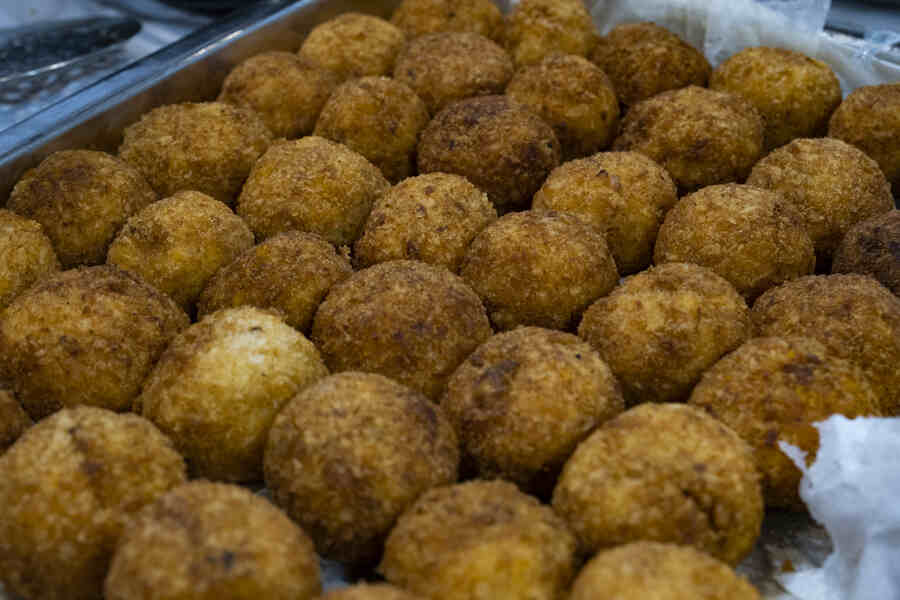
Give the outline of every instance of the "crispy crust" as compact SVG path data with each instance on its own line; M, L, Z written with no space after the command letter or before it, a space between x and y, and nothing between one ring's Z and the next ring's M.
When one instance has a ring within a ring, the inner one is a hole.
M572 54L587 57L597 43L598 37L594 23L582 0L523 0L517 3L505 22L504 42L507 49L512 55L517 67L535 64L552 54Z
M391 19L392 24L403 30L410 40L426 34L445 32L467 32L479 34L495 41L501 41L503 32L503 17L497 5L490 0L403 0L395 10Z
M5 209L0 209L0 311L10 304L16 296L24 291L37 281L59 270L60 264L53 249L50 239L44 234L42 226L38 222L21 217Z
M0 389L0 455L7 450L21 435L26 430L32 426L33 422L16 399L11 390L4 389Z
M835 252L832 268L832 273L857 273L872 276L896 295L900 296L900 210L892 210L860 222L851 228Z
M349 12L340 15L315 27L308 35L298 52L299 56L320 67L332 71L342 80L370 76L388 75L392 72L395 58L406 42L403 31L383 19L359 13Z

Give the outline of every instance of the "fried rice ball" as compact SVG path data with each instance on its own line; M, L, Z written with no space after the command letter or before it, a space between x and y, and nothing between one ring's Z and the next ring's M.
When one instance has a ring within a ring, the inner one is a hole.
M751 314L758 336L805 336L818 340L834 355L854 362L863 369L881 400L883 409L888 416L900 416L900 340L900 299L873 279L864 275L849 274L845 275L807 276L784 284L765 293L754 304Z
M842 93L839 81L829 65L798 52L786 49L766 47L751 47L736 53L714 70L709 81L710 88L740 95L753 104L764 119L764 149L768 151L781 146L797 138L811 138L825 135L829 118L841 102Z
M289 142L276 142L256 163L239 197L237 212L247 222L259 241L279 233L296 230L318 234L335 245L351 244L358 236L374 201L391 186L379 170L362 156L343 145L314 135Z
M563 161L596 153L610 145L617 132L619 113L619 103L609 78L601 69L583 57L574 55L553 55L536 64L520 69L509 83L506 93L512 100L525 106L537 114L552 126L561 146Z
M728 93L692 86L664 92L634 105L626 114L622 122L620 135L613 144L613 150L630 150L642 153L656 161L669 172L683 194L713 184L743 181L762 154L763 122L755 108L742 97Z
M310 341L274 314L250 306L215 311L174 338L144 383L141 395L135 400L134 410L157 425L172 441L186 459L192 476L227 481L259 481L262 477L263 452L267 434L279 410L300 391L328 374L319 352Z
M610 78L619 100L627 107L663 92L693 85L705 87L710 76L711 66L702 53L675 34L653 22L619 24L601 38L590 57Z
M837 139L819 138L815 139L798 139L770 153L755 165L747 181L748 185L780 192L799 214L803 224L812 239L820 262L827 267L833 253L850 227L859 222L892 209L893 203L889 184L875 162L858 149Z
M392 23L403 31L410 40L427 34L447 32L466 32L475 33L496 41L501 41L503 32L503 17L497 5L490 0L403 0L395 10L391 18Z
M877 162L886 177L893 187L894 194L900 197L900 82L895 83L860 87L849 94L834 112L829 122L828 136L842 140L860 149Z
M425 600L420 596L414 595L398 587L383 583L381 584L374 584L361 583L338 589L334 589L321 597L321 600Z
M355 258L358 264L364 267L391 260L409 259L418 260L457 272L467 249L474 237L497 218L497 212L485 194L461 176L443 173L431 173L403 180L377 200L366 222L362 235L354 247Z
M380 375L370 373L346 372L323 379L297 395L277 417L269 435L265 453L265 480L275 499L312 537L321 555L355 565L371 565L380 558L384 540L400 514L427 489L456 482L460 454L453 428L441 409L420 393Z
M618 277L616 266L601 232L575 215L553 211L525 211L505 215L487 227L474 239L467 252L459 274L481 296L493 324L500 330L508 330L520 325L533 325L554 329L572 329L584 310L598 298L607 294L616 284Z
M858 273L872 276L896 295L900 296L900 210L891 210L861 222L850 229L835 252L832 268L832 273Z
M386 179L395 183L414 173L414 156L420 132L429 122L429 113L424 103L406 83L386 77L366 77L346 82L338 87L330 97L323 108L315 127L315 135L338 142L359 153L381 170Z
M216 271L236 258L239 254L253 245L253 235L246 223L225 204L203 193L192 191L183 191L152 204L128 220L110 246L107 258L108 263L136 274L170 296L185 310L190 310L201 291Z
M507 84L513 76L514 66L511 57L502 47L483 36L475 33L447 33L426 34L410 42L398 57L394 69L394 78L408 85L425 103L432 116L453 102L475 96L503 94Z
M778 447L781 440L800 448L814 459L818 446L818 433L812 424L838 413L849 418L881 415L880 401L862 370L857 365L832 355L819 341L802 337L767 337L751 339L722 359L705 372L690 396L690 404L703 409L733 429L751 446L762 481L763 493L767 506L806 510L798 492L802 473Z
M342 80L370 76L389 75L392 71L396 56L407 40L402 30L385 20L377 17L349 11L315 27L308 35L298 53L300 57L319 67L332 71Z
M707 268L686 263L666 263L625 279L610 295L595 302L585 313L577 333L596 348L623 386L624 397L628 405L644 402L671 402L685 400L701 374L723 355L737 347L750 337L752 330L749 311L744 300L729 282Z
M37 420L66 406L89 405L120 411L129 409L144 379L171 339L190 324L187 315L166 295L132 274L110 266L95 266L65 271L43 280L19 296L0 316L0 372L5 372L17 397L31 417Z
M582 0L523 0L517 3L507 18L504 39L506 47L512 55L517 67L535 64L552 54L574 54L584 57L588 56L597 43L598 37L593 20Z
M602 425L578 447L565 465L553 495L553 508L569 523L584 550L590 553L622 544L641 540L690 545L734 566L750 552L759 534L763 517L763 499L751 449L736 433L700 409L680 404L644 404L633 408Z
M572 334L533 327L523 327L491 337L464 361L449 380L441 405L447 412L459 437L464 453L464 460L477 476L486 479L498 477L517 483L524 490L542 495L551 491L560 469L577 445L601 423L624 411L624 401L619 387L610 369L591 346Z
M162 598L189 598L193 600L218 600L224 598L236 600L311 600L321 592L319 565L313 546L306 534L283 513L266 500L238 486L202 481L193 481L169 491L141 512L124 534L114 555L104 589L106 600L154 600Z
M421 174L438 171L459 174L487 193L489 198L500 211L520 209L527 205L546 177L560 163L560 145L551 127L536 115L503 96L483 96L460 101L447 106L434 117L422 133L418 148L418 167Z
M219 270L209 281L197 301L198 317L203 317L220 309L248 305L281 311L287 324L304 333L308 333L315 311L331 287L350 276L353 272L349 261L324 239L314 234L292 231L273 236L260 244L244 251L232 262Z
M9 447L32 425L32 421L16 399L10 390L0 389L0 455Z
M104 579L116 544L121 534L128 529L130 517L168 490L186 481L184 461L172 447L171 442L146 420L133 414L121 415L97 408L83 406L62 410L31 427L0 459L0 576L0 581L11 592L25 597L46 600L76 600L101 598Z
M0 311L11 303L15 297L40 279L60 270L60 264L49 238L44 234L42 226L37 222L23 217L4 209L0 209Z
M218 100L255 111L276 138L296 138L311 133L323 106L340 81L337 75L319 67L291 52L273 51L252 56L235 67L225 79Z
M175 104L159 107L143 115L140 120L125 129L123 141L119 148L119 156L139 170L160 197L168 197L182 190L193 190L207 194L224 203L232 205L254 164L272 142L272 135L255 111L221 102Z
M346 280L334 286L318 309L313 322L312 337L332 372L355 370L382 374L437 400L454 370L472 351L492 334L487 315L477 295L462 279L443 268L416 261L399 260L381 263L355 273Z
M83 150L68 150L51 154L35 168L26 172L13 189L7 203L7 209L41 224L44 233L51 241L63 268L103 263L109 244L127 219L157 199L157 195L137 169L117 158L102 152Z
M400 518L388 538L379 570L389 582L434 600L551 600L564 597L574 575L576 566L576 540L562 519L536 499L521 492L509 482L477 480L434 489L424 494Z
M659 232L654 251L654 263L659 264L670 262L689 262L707 267L730 282L745 297L752 300L768 289L791 279L812 273L815 263L813 244L792 206L783 202L781 196L771 191L740 184L723 184L703 188L681 199L667 214Z
M747 581L726 564L705 553L688 546L641 541L628 544L599 553L581 570L574 584L569 600L605 600L609 598L620 600L699 600L762 600L758 591Z
M665 214L678 200L676 187L668 173L654 161L645 155L633 152L607 152L564 163L552 171L533 199L532 209L546 209L574 213L605 233L606 240L620 274L625 275L644 270L650 263L657 233Z

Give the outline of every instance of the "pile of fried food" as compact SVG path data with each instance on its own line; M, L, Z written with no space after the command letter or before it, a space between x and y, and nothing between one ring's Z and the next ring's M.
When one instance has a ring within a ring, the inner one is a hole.
M157 107L126 129L117 156L83 149L57 152L23 175L0 214L0 583L25 599L309 599L322 594L318 555L340 561L370 581L329 593L328 600L756 599L759 593L733 570L758 538L765 506L805 511L797 493L799 472L777 448L782 440L815 454L818 441L812 423L829 415L900 415L900 216L891 193L900 190L900 83L859 89L846 98L828 65L790 50L747 48L713 70L702 54L665 29L649 23L620 25L600 38L581 0L524 0L505 18L489 0L404 0L389 20L348 13L313 28L297 53L269 52L247 59L229 74L217 101ZM272 501L247 489L263 481Z

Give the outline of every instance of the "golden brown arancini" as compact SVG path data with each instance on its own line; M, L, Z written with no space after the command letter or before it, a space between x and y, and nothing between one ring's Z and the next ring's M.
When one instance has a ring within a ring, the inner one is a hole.
M590 57L610 78L619 100L628 107L662 92L694 85L705 88L711 72L711 66L702 53L665 28L651 22L619 24L601 38Z
M538 63L520 69L511 80L506 90L508 96L537 114L552 126L561 146L562 161L585 156L601 151L611 143L617 132L619 113L619 103L609 79L601 69L583 57L575 55L552 55Z
M754 303L751 315L758 336L805 336L818 340L834 355L854 362L863 369L882 402L882 407L888 417L900 415L900 340L900 299L872 278L863 275L850 274L846 275L808 276L784 284L765 293Z
M122 143L119 148L119 156L140 171L160 197L167 197L184 190L199 191L231 206L256 161L272 142L272 135L255 111L222 102L167 104L142 115L140 120L125 129Z
M0 316L0 370L5 372L17 397L31 417L37 420L66 406L89 405L120 411L129 409L144 379L171 339L189 324L189 319L172 299L132 274L110 266L98 266L68 270L44 279L19 296Z
M186 460L192 476L227 481L256 481L262 478L263 453L266 437L278 411L301 390L329 374L319 353L311 342L276 315L251 306L220 310L207 316L175 337L145 381L141 395L135 400L134 411L150 420L169 436Z
M25 597L46 600L93 600L102 596L102 587L116 543L128 526L130 517L162 494L186 480L184 461L172 447L171 442L146 420L133 414L122 415L96 408L83 406L62 410L31 427L0 459L0 576L0 581L11 592Z
M386 179L395 183L414 173L414 155L421 130L429 123L429 113L424 103L406 83L386 77L365 77L346 82L338 87L325 104L316 123L314 135L338 142L359 153L381 170Z
M533 327L524 327L493 336L475 350L457 369L449 381L441 402L458 434L464 455L463 464L481 478L504 478L517 484L526 491L549 496L560 469L579 443L599 424L619 414L625 408L621 391L610 369L591 346L572 334Z
M51 241L61 264L65 268L103 263L109 245L118 231L128 218L156 200L157 196L144 176L134 167L115 157L102 152L83 150L68 150L54 153L24 175L11 192L7 205L9 210L41 224L44 232Z
M396 56L405 44L406 39L403 31L381 18L354 12L347 12L320 24L311 30L301 47L298 54L312 64L334 72L342 80L370 76L389 75L392 71Z
M820 266L828 266L833 253L850 227L859 222L892 209L893 203L889 184L875 162L858 149L837 139L819 138L815 139L798 139L770 153L755 165L747 181L749 185L779 192L798 212L803 224L813 241Z
M109 247L107 262L124 270L131 271L170 296L185 310L191 310L196 299L214 273L253 245L253 235L246 223L225 204L203 193L192 191L182 191L150 205L129 219Z
M432 116L452 102L475 96L502 94L514 71L512 59L502 47L483 36L475 33L448 33L426 34L410 42L398 56L393 73L395 79L409 85L424 102Z
M418 260L457 272L472 238L497 218L496 210L485 194L461 176L443 173L430 173L406 179L392 188L377 200L366 222L362 235L354 246L355 261L363 267L391 260L407 259Z
M426 600L420 596L415 595L400 588L385 583L375 584L359 583L354 585L337 589L334 589L320 597L323 600Z
M525 211L507 214L485 228L472 241L460 269L460 275L480 296L495 327L506 331L520 325L533 325L555 329L568 329L574 327L583 311L598 298L607 294L616 284L618 277L615 264L602 233L575 215L556 211Z
M0 209L0 311L11 303L15 297L40 279L60 270L60 264L49 239L44 233L40 223L23 217L4 209Z
M900 210L892 210L860 222L851 228L835 252L832 267L832 273L858 273L868 275L876 279L896 295L900 296Z
M552 600L564 597L574 575L576 566L576 540L562 519L536 499L521 492L511 482L475 480L465 483L433 489L426 493L402 515L388 538L379 571L389 582L434 600Z
M553 54L574 54L584 57L588 56L597 43L598 36L591 16L582 0L520 0L506 18L504 36L505 45L513 57L517 67L534 64Z
M25 430L26 430L32 425L32 421L16 399L11 390L4 389L0 389L0 455L17 440Z
M292 231L276 235L240 254L234 261L223 267L210 279L197 301L198 319L220 309L246 305L275 309L284 315L286 323L304 333L308 333L315 311L332 286L350 276L353 272L349 261L330 244L318 235Z
M539 117L503 96L483 96L460 101L449 105L436 115L422 133L418 149L418 167L421 174L436 171L459 174L487 193L489 198L501 212L525 207L551 170L558 166L560 159L560 146L552 128Z
M687 262L706 266L727 280L750 302L766 290L791 279L812 273L815 265L813 244L794 209L775 192L739 184L723 184L703 188L681 199L667 214L658 234L654 251L654 263L659 264L670 262Z
M626 403L630 405L642 402L669 402L685 400L702 373L726 353L734 349L750 337L752 330L748 306L731 284L705 267L682 263L666 263L625 279L610 295L595 302L585 313L577 333L598 350L622 385Z
M326 378L300 392L278 415L269 434L265 452L265 480L276 502L311 535L320 554L352 565L371 565L381 557L384 540L400 514L427 489L456 482L459 459L457 440L452 427L442 410L422 394L380 375L370 373L346 372Z
M576 579L569 600L605 600L612 598L619 600L749 600L762 600L759 592L747 581L726 564L691 547L653 542L635 542L599 553L587 563Z
M553 494L553 509L567 521L579 540L582 550L589 553L638 540L664 542L692 546L734 566L750 552L759 534L763 516L763 500L751 448L733 431L700 409L680 404L645 404L633 408L605 423L579 445L565 466Z
M256 111L275 138L296 138L311 133L323 106L340 81L337 74L319 67L291 52L273 51L255 55L238 64L226 77L217 100Z
M804 451L813 460L818 448L818 433L812 424L838 413L849 418L881 415L880 401L862 370L852 362L835 357L817 340L801 337L768 337L751 339L707 370L691 394L690 404L703 409L730 427L751 446L762 481L763 494L767 506L807 510L798 493L802 473L778 447L782 440Z
M446 381L461 362L492 333L485 310L478 296L462 279L443 268L416 261L401 260L381 263L357 272L332 288L315 315L311 336L332 372L355 370L382 374L423 393L435 401L442 395Z
M860 149L877 162L883 173L892 185L894 194L900 197L900 82L895 83L860 87L849 94L834 112L829 122L828 136L842 140Z
M841 102L842 94L839 81L829 65L798 52L786 49L766 47L751 47L734 54L712 72L709 83L711 89L730 92L744 97L759 111L764 123L764 149L768 151L779 147L797 138L811 138L825 135L829 118Z
M755 108L744 98L728 93L692 86L661 93L632 106L623 119L619 136L613 144L613 150L630 150L646 154L667 170L678 186L681 194L688 193L708 185L732 182L742 183L762 154L763 122Z
M237 213L244 218L259 241L278 233L294 230L316 233L335 245L351 244L358 236L374 201L391 186L379 170L362 156L343 145L315 136L308 136L294 141L276 142L255 164L238 200Z
M403 0L395 10L391 19L392 23L403 31L410 40L426 34L445 32L467 32L476 33L496 41L502 39L503 27L503 17L497 5L490 0Z
M321 592L319 565L313 546L307 535L284 514L266 500L238 486L200 481L194 481L175 488L162 496L140 513L123 535L114 555L104 589L105 600L157 600L161 598L189 598L193 600L258 600L311 600Z
M677 190L669 174L654 161L645 155L633 152L607 152L564 163L552 171L533 199L532 209L546 209L574 213L605 233L609 251L615 260L619 274L624 275L641 271L649 265L657 232L665 214L677 201Z

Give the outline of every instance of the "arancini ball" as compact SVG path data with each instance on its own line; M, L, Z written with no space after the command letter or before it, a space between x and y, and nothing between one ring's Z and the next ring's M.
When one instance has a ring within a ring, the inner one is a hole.
M401 29L410 40L426 34L446 32L467 32L476 33L493 40L501 40L503 31L503 17L497 5L490 0L402 0L395 10L391 18L391 23Z
M835 252L832 267L832 273L857 273L872 276L895 294L900 296L900 210L895 209L875 216L858 223L849 230Z
M60 265L50 240L44 233L41 225L37 222L23 217L4 209L0 209L0 311L10 304L14 298L40 279L58 271Z
M371 584L365 583L358 583L350 586L334 589L321 596L321 600L425 600L423 597L412 594L400 588L384 583Z
M26 430L33 424L32 421L16 399L11 390L5 389L0 389L0 455L17 440L25 430Z
M506 16L504 39L506 47L512 55L517 67L535 64L553 54L572 54L587 57L596 45L598 37L594 23L583 0L522 0L516 3L510 14Z
M402 30L381 18L355 12L347 12L318 25L309 32L298 53L300 57L317 66L334 72L342 81L360 77L388 75L392 72L395 58L407 40Z

